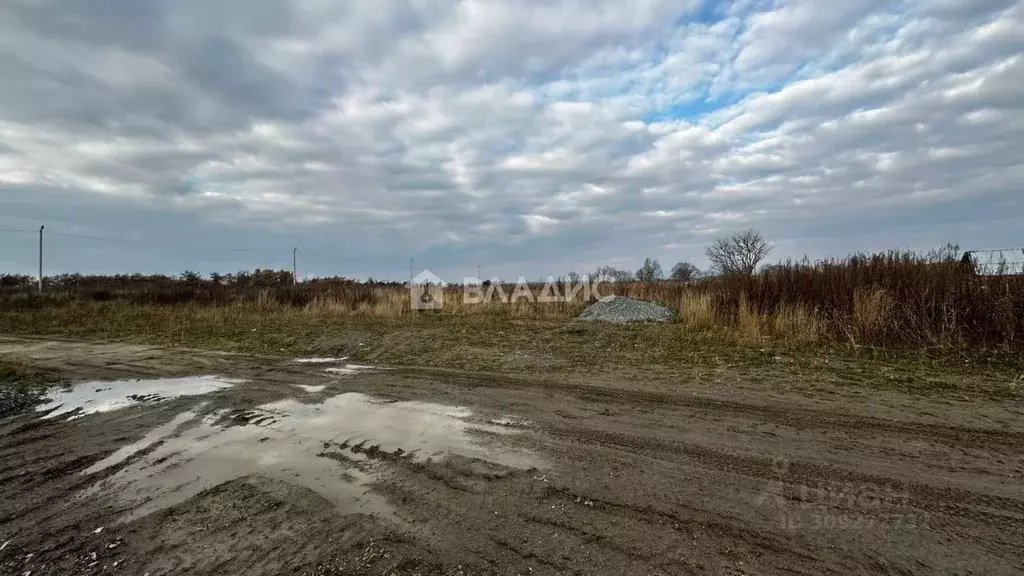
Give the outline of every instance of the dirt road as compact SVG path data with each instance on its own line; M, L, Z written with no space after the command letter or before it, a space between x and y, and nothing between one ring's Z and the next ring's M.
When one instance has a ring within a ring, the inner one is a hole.
M609 376L544 379L429 370L367 368L328 358L309 361L106 344L0 339L0 358L15 358L58 371L72 383L95 382L51 394L42 411L0 419L0 572L6 574L375 574L1024 574L1024 419L1019 401L930 399L880 392L734 382L629 382ZM99 380L167 378L174 380L103 384Z

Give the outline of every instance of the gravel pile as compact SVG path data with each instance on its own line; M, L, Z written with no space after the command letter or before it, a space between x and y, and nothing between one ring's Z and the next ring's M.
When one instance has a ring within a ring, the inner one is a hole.
M603 298L596 303L590 306L578 317L578 321L600 321L618 323L651 322L671 322L674 318L674 314L670 309L648 302L612 295Z

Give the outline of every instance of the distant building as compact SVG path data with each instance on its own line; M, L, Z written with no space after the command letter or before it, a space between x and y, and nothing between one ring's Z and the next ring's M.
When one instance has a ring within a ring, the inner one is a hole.
M983 276L1024 275L1024 249L1005 249L1003 250L981 250L965 252L961 262L972 266L976 274Z

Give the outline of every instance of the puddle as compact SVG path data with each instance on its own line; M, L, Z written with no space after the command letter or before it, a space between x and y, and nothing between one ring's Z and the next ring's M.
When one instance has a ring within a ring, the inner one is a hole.
M488 422L495 425L507 427L517 427L521 428L530 427L531 421L513 416L502 416L502 417L489 420Z
M51 418L70 414L68 421L89 414L106 412L145 402L156 402L174 397L201 395L230 387L243 381L211 375L181 378L169 378L146 380L126 380L82 383L66 389L54 389L47 394L46 402L37 406L36 411L49 411L43 418Z
M359 393L343 393L318 404L305 404L295 400L286 400L243 411L218 411L198 420L187 413L151 432L138 444L164 442L89 489L86 494L109 495L133 507L126 521L182 502L208 488L246 475L259 474L309 488L332 500L344 512L364 512L386 517L395 514L389 503L368 487L386 467L401 459L422 462L458 455L516 469L543 467L543 463L529 453L501 445L500 436L519 433L507 427L476 421L470 409L420 402L391 402ZM142 449L134 445L110 456L109 461L121 461Z
M321 392L326 389L326 385L295 385L299 388L309 393L317 393Z
M152 430L142 439L134 443L121 448L109 456L91 466L81 473L85 475L92 474L123 462L133 455L149 447L174 433L184 424L197 418L202 405L196 409L181 413L169 422Z
M296 363L309 363L313 364L328 363L341 362L347 360L348 357L333 358L327 357L315 357L311 358L301 358L293 360Z
M333 367L324 369L325 372L338 375L354 375L363 372L374 370L379 368L371 366L351 364L347 364L343 367Z

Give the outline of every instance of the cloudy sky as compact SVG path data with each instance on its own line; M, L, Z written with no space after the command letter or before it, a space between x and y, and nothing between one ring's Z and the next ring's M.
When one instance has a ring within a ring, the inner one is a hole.
M893 247L925 249L952 241L970 249L1024 246L1024 0L736 0L89 0L4 0L0 13L0 230L45 229L48 272L179 272L291 267L292 246L299 246L300 273L403 278L410 258L445 277L508 275L541 276L609 264L635 269L646 256L705 265L703 247L711 238L755 226L777 245L773 258L835 255ZM33 234L0 231L0 271L31 273L37 264Z

